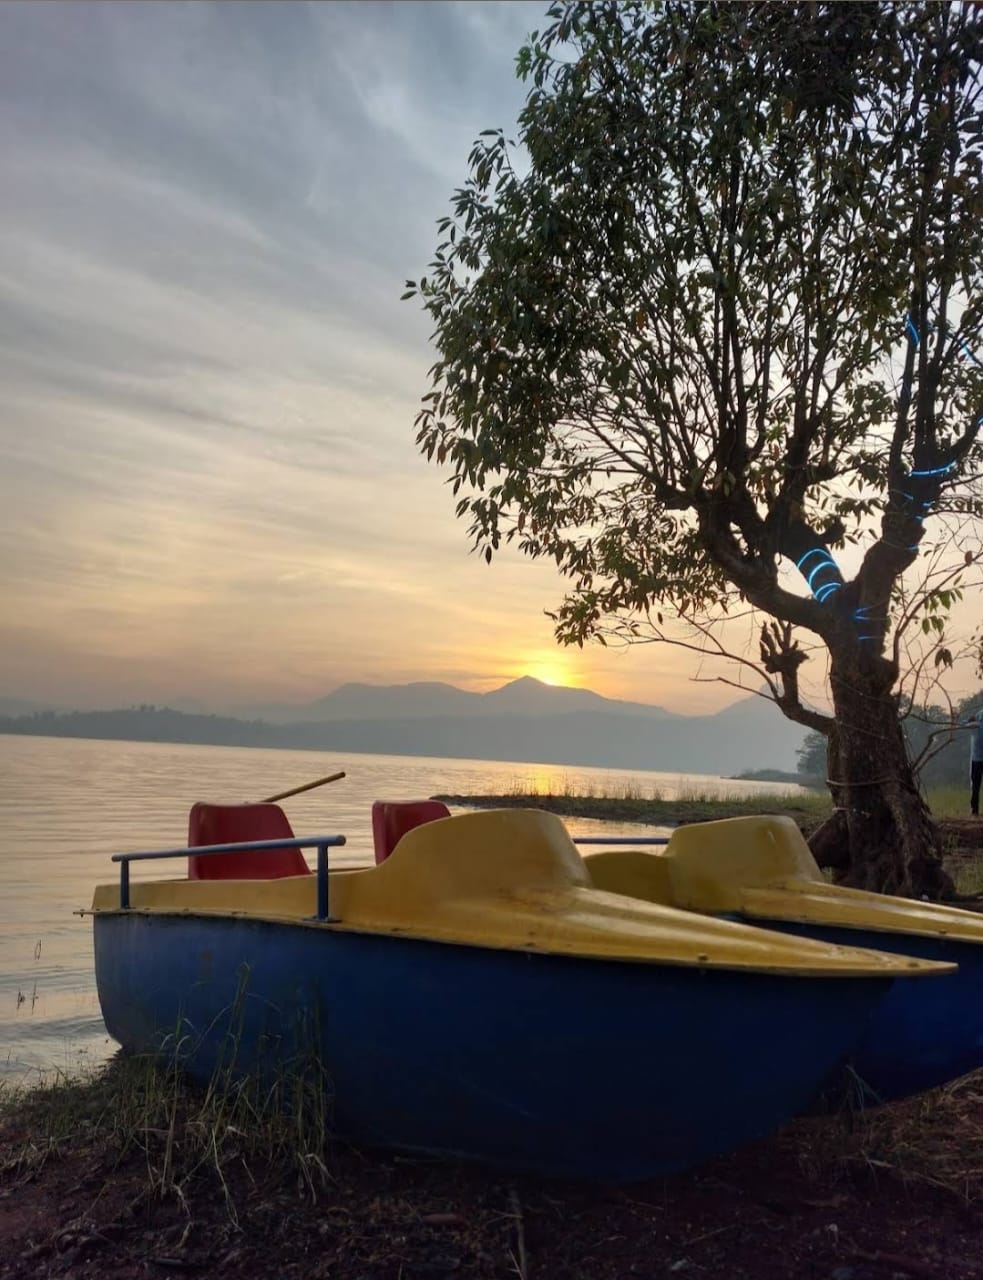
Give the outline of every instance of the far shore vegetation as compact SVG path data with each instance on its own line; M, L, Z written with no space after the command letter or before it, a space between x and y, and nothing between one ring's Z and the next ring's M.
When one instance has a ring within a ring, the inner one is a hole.
M531 791L518 783L506 793L495 795L440 794L433 797L450 805L464 807L534 807L554 812L562 816L672 827L687 823L758 814L786 815L797 821L807 834L832 814L832 801L828 791L805 786L770 792L740 790L741 779L734 779L732 795L721 795L718 789L702 790L698 783L669 797L658 789L629 785L604 793L576 782L564 785L562 790ZM930 790L925 797L933 813L940 818L960 817L967 812L968 787L945 786Z

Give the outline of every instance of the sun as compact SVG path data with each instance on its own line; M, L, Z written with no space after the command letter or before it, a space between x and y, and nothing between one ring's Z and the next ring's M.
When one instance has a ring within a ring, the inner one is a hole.
M545 684L553 686L569 686L575 683L569 664L561 657L550 654L532 656L523 665L523 673Z

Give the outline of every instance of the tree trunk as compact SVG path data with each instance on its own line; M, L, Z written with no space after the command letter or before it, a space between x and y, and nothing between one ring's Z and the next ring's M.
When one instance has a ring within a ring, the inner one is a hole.
M881 658L873 660L854 651L844 656L832 651L831 679L836 720L828 743L829 783L835 806L833 817L816 832L811 843L818 862L832 869L837 883L873 891L933 899L954 896L954 885L942 866L942 839L916 784L888 675L888 664Z

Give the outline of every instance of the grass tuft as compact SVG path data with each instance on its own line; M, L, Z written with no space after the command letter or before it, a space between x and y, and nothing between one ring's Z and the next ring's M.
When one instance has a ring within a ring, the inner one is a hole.
M726 817L766 814L789 815L807 829L817 826L832 812L828 795L806 792L737 794L727 797L694 786L671 798L665 798L655 789L645 795L639 786L628 784L612 793L600 795L590 786L556 788L551 780L548 789L530 790L526 779L503 794L495 796L442 795L434 797L450 805L465 807L526 807L543 809L570 817L640 823L653 826L671 826Z
M71 1078L59 1072L33 1085L5 1085L0 1091L0 1126L5 1130L6 1150L0 1165L0 1175L36 1176L47 1161L65 1149L96 1149L118 1166L138 1151L145 1160L147 1194L154 1198L172 1197L186 1205L191 1188L204 1176L216 1177L225 1194L228 1217L233 1226L238 1218L225 1173L236 1164L296 1183L297 1189L312 1198L331 1181L329 1126L332 1090L319 1062L297 1063L269 1078L239 1077L221 1065L207 1084L200 1086L187 1078L174 1061L120 1054L101 1069Z
M801 1170L809 1180L827 1186L865 1176L877 1182L894 1182L910 1187L919 1184L934 1187L955 1196L964 1206L983 1206L983 1072L976 1072L935 1090L891 1105L854 1111L845 1110L835 1116L795 1121L781 1133L781 1142L794 1151Z

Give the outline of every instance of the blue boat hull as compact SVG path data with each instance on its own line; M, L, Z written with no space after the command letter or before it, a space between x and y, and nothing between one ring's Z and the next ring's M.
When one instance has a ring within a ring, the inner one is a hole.
M676 1171L767 1133L807 1105L822 1080L846 1057L892 983L885 978L801 978L572 958L288 925L248 918L152 915L134 912L95 917L96 982L108 1031L125 1049L137 1052L178 1052L189 1073L205 1079L235 1050L237 1071L273 1071L314 1049L332 1082L334 1131L358 1143L461 1159L548 1176L627 1182ZM946 983L903 983L936 991Z
M842 1099L845 1089L869 1102L885 1102L900 1099L938 1086L983 1067L983 945L936 937L754 919L753 925L828 942L959 964L958 972L941 980L896 983L872 1016L864 1035L850 1056L851 1077L832 1080L823 1091L831 1100Z

